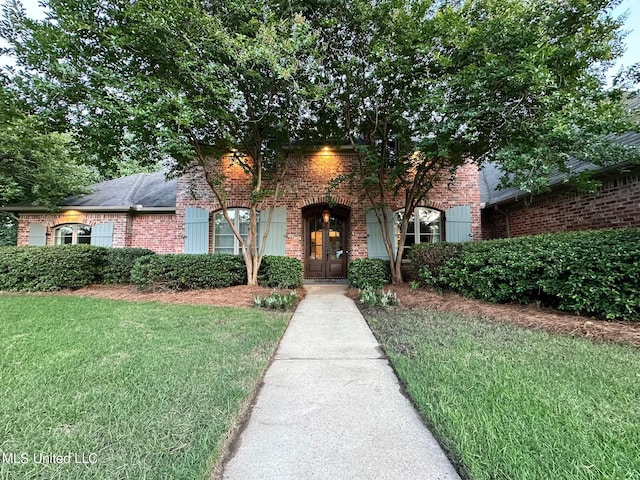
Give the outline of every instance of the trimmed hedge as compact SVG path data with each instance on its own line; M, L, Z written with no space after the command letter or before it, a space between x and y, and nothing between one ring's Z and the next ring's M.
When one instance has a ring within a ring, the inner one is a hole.
M102 271L106 263L107 248L84 245L65 245L63 246L26 247L6 247L0 248L0 290L13 291L54 291L67 288L74 289L101 282L102 278Z
M259 284L263 286L284 289L293 289L301 286L303 282L303 269L301 261L297 259L283 256L264 256L261 262L258 279Z
M390 272L389 262L379 259L366 258L353 260L349 265L348 270L349 287L362 289L369 287L375 289L379 289L390 282L391 277Z
M465 244L463 243L446 243L423 243L413 245L409 251L409 258L413 270L420 280L427 285L433 285L436 281L440 273L441 269L449 259L458 255Z
M529 303L535 301L566 311L608 319L640 320L640 229L618 229L550 234L465 244L459 255L448 259L433 282L437 286L454 290L466 296L493 302L512 302Z
M167 254L159 255L143 256L136 261L131 277L132 283L140 289L164 289L179 290L196 289L219 288L245 284L247 280L245 263L242 257L225 254Z
M106 264L102 273L104 284L127 284L131 283L131 274L134 266L138 258L156 254L151 250L139 248L108 248L106 255Z

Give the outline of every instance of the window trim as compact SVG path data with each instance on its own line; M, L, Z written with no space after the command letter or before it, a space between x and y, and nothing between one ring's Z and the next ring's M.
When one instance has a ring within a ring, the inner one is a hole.
M228 226L228 222L224 217L222 209L213 212L213 224L212 233L213 237L212 242L212 249L213 253L225 253L223 252L216 252L217 246L216 237L217 239L216 226L216 219L219 214L222 219L225 226ZM240 232L240 220L241 216L239 212L243 211L250 212L250 208L240 207L227 208L227 212L235 211L234 224L235 228ZM233 253L228 253L226 254L242 255L239 239L232 233L233 241ZM242 235L246 241L248 237L248 231L246 235ZM225 249L230 247L221 247Z
M425 210L437 213L438 217L437 223L439 232L437 236L437 241L432 241L427 243L439 243L443 242L443 232L442 227L444 215L442 211L428 206L419 206L414 209L412 214L414 217L413 221L414 227L414 231L411 235L408 231L405 240L404 251L406 255L411 248L411 245L407 246L406 242L410 234L414 241L412 245L416 245L428 242L422 242L421 237L426 234L431 239L436 238L434 234L429 232L423 232L419 229L422 224L420 221L420 217L418 213L421 210ZM404 208L394 211L394 219L396 236L399 240L399 214L404 212ZM436 223L434 222L430 222L429 224Z
M70 245L87 244L91 244L92 238L92 231L93 227L91 225L80 223L66 223L58 225L52 229L53 241L53 245ZM72 227L71 238L72 239L71 243L65 243L61 241L64 237L57 235L63 227ZM89 229L88 234L79 235L79 227L85 227ZM89 242L78 243L78 238L88 238Z

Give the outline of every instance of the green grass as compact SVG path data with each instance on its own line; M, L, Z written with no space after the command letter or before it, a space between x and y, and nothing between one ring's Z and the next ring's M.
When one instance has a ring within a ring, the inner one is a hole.
M290 315L249 309L218 308L199 306L170 306L151 303L134 303L60 296L22 296L0 295L0 454L5 453L4 463L0 456L0 478L95 479L206 479L218 458L225 434L233 424L242 405L255 386L283 332ZM94 464L35 464L41 454L75 454ZM23 464L9 464L10 452L16 453L16 462L23 453L29 462Z
M640 350L619 345L594 343L588 340L521 329L508 325L491 323L458 315L397 309L389 311L368 311L365 315L422 415L466 476L473 479L640 479Z

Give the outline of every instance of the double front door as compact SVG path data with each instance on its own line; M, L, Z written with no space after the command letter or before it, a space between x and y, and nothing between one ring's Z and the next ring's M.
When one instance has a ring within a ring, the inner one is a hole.
M325 219L321 213L305 218L305 248L306 252L305 271L305 277L319 279L346 278L347 268L347 227L348 223L346 219L334 214L329 214L328 222L326 212Z

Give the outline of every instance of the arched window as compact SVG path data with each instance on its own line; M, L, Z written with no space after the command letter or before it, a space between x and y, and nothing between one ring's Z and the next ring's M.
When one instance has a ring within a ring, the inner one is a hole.
M441 241L441 233L442 229L441 222L441 212L437 210L425 207L418 207L412 213L409 219L407 233L404 246L405 246L404 254L405 258L411 246L415 244L426 243L436 243ZM404 214L404 210L395 211L396 233L399 234L400 224Z
M91 244L91 232L92 230L90 226L82 224L64 224L53 229L54 237L54 245L60 245Z
M224 253L237 255L241 253L240 243L233 233L231 228L224 216L221 210L214 214L214 253ZM228 211L229 216L234 223L235 228L239 231L242 238L245 242L248 236L250 213L250 209L238 208L230 208Z

